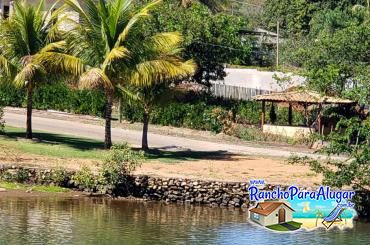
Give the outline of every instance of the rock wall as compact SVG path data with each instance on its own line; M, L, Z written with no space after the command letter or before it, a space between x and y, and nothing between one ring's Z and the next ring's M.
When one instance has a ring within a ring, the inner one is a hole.
M247 188L247 183L208 181L202 181L186 179L172 178L159 178L147 176L131 176L127 182L117 187L116 196L124 197L131 196L148 200L164 201L170 203L178 203L203 204L212 206L235 207L248 207L249 203ZM74 173L66 171L63 173L56 169L26 168L21 168L13 166L0 165L0 179L7 181L19 182L31 184L56 185L74 189L80 189L69 180Z
M167 202L199 204L204 204L212 206L244 207L248 207L249 203L247 188L248 188L247 183L210 181L202 181L185 179L169 178L157 178L145 176L136 176L134 178L133 189L134 187L133 196L139 196L147 200L161 200Z

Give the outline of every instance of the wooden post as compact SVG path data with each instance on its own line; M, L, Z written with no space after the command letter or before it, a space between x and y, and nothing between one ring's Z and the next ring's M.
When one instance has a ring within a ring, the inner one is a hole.
M265 119L265 101L262 101L262 106L261 121L261 129L263 130L264 123Z
M119 114L119 123L122 123L122 118L123 120L122 115L122 99L123 98L119 97L119 110L118 108Z
M323 135L322 122L321 118L322 116L321 117L322 108L322 104L319 104L319 109L318 122L318 126L319 134L322 135Z
M304 110L305 124L306 128L308 125L308 115L307 108L308 106L306 102L304 105Z
M288 122L291 127L292 124L292 115L293 117L292 112L292 105L290 102L289 106L288 117Z

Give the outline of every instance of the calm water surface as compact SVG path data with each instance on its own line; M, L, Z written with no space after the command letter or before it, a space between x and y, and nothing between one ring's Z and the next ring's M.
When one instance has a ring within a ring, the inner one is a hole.
M247 222L247 214L241 210L175 205L166 205L158 203L142 203L127 201L116 201L86 198L46 197L29 197L25 198L15 197L0 197L0 244L142 244L311 244L370 244L370 224L356 223L354 228L343 231L333 230L300 231L292 233L276 233Z

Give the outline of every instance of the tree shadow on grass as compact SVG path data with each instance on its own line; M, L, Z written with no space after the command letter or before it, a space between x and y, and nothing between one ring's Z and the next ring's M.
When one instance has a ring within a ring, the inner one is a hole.
M184 161L209 160L238 161L239 155L231 153L227 151L220 150L216 151L196 151L185 149L187 150L169 150L155 149L151 149L145 153L147 159L152 160L165 161L169 162Z
M64 145L81 150L85 150L104 149L104 143L101 141L85 138L80 138L72 136L67 135L63 135L51 133L41 132L33 132L33 141L36 143L54 145ZM25 132L20 129L7 129L3 135L7 138L16 140L25 139Z

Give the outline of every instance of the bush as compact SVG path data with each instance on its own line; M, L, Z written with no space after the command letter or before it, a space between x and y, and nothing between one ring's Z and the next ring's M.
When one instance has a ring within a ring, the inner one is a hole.
M81 114L86 114L98 116L103 116L105 108L105 97L103 93L95 90L80 90L71 88L63 82L56 82L51 84L46 84L35 88L33 96L33 105L35 109L51 109L76 113ZM24 89L17 88L13 85L8 83L0 83L0 100L2 100L5 105L19 107L26 107L26 94Z
M87 190L85 191L93 192L96 188L96 180L95 176L91 170L88 166L85 165L72 176L71 181L75 186L82 190Z
M58 168L56 168L52 173L51 177L51 181L56 185L61 186L65 186L67 183L69 178L68 175L67 171L64 168L60 167Z
M15 181L19 183L23 183L28 181L29 179L29 172L27 170L23 169L19 169L15 172L17 173L13 176L14 180Z
M97 187L99 192L105 194L112 194L119 185L123 184L127 181L127 177L144 161L144 154L141 150L139 152L131 150L127 144L121 145L114 145L111 149L101 165L100 166L98 172L98 185Z
M129 176L144 160L144 153L141 151L137 151L131 150L127 144L121 145L113 145L111 149L98 169L96 176L88 166L84 166L72 176L71 180L74 185L80 189L82 189L91 192L97 191L102 194L113 194L121 185L125 184ZM61 172L57 177L59 181L65 180L63 176L65 175Z

